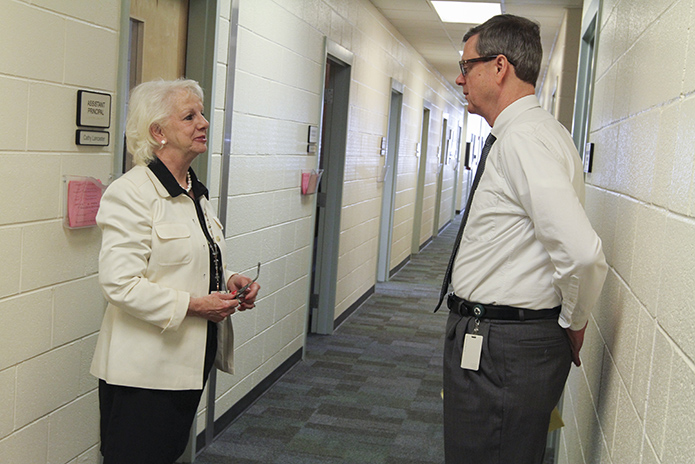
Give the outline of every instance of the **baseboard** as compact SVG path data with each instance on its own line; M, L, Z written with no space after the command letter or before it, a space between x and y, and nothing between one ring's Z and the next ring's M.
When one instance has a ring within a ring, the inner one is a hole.
M334 321L334 330L336 329L351 315L373 294L375 293L375 286L373 286L369 289Z
M303 348L300 348L269 375L214 422L213 436L216 438L222 433L245 411L259 398L267 391L286 373L296 364L302 360ZM334 328L336 328L358 309L371 295L375 293L375 286L372 286L355 302L334 321ZM198 452L202 452L205 445L205 432L204 430L196 437L196 448ZM407 263L408 259L403 264Z
M242 398L214 422L213 436L216 438L230 426L230 425L274 384L296 364L302 360L303 348L300 348ZM197 435L196 444L196 448L198 452L202 452L205 445L205 430Z
M408 256L400 263L391 270L389 274L389 278L393 277L396 273L400 271L405 265L409 263L410 259L410 256Z
M440 233L445 229L451 224L451 221L449 221L445 223L438 231L438 233Z

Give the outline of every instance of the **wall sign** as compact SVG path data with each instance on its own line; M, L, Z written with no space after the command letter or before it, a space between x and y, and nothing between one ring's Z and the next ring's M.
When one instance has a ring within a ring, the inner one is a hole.
M111 104L111 95L102 93L79 90L77 94L77 126L83 126L105 128L110 127Z
M110 136L109 132L104 131L76 130L76 145L97 146L109 146Z
M309 125L308 130L307 153L317 153L318 131L318 126L310 125Z

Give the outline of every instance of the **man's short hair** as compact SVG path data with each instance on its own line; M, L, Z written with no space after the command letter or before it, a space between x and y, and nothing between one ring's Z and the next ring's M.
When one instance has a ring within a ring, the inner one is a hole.
M516 75L523 81L535 85L539 75L542 56L542 48L540 38L540 25L526 18L508 14L503 14L491 18L484 23L470 29L463 38L463 43L474 35L478 35L477 50L480 56L505 55L509 61L513 63Z

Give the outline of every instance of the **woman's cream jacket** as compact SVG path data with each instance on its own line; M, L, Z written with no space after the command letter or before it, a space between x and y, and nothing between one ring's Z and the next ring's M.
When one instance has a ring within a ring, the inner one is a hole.
M192 198L184 194L172 197L154 173L148 167L136 166L110 185L103 196L96 220L103 233L99 264L99 281L108 302L90 372L110 384L156 389L175 390L198 389L203 388L203 369L206 343L207 319L186 316L190 298L208 295L210 274L208 243L203 233ZM216 366L228 372L233 371L233 335L230 317L218 325L218 345ZM201 195L200 202L208 216L213 238L218 242L223 259L226 255L222 227L207 199ZM233 274L225 268L225 281Z

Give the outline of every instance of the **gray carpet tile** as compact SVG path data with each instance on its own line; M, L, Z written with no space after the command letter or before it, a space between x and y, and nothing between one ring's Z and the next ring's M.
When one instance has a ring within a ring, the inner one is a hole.
M442 413L441 391L443 334L448 310L432 314L459 222L459 217L387 282L377 284L374 294L329 336L308 335L305 360L297 364L227 428L196 460L197 464L237 463L318 464L344 463L387 464L441 464L443 460Z

